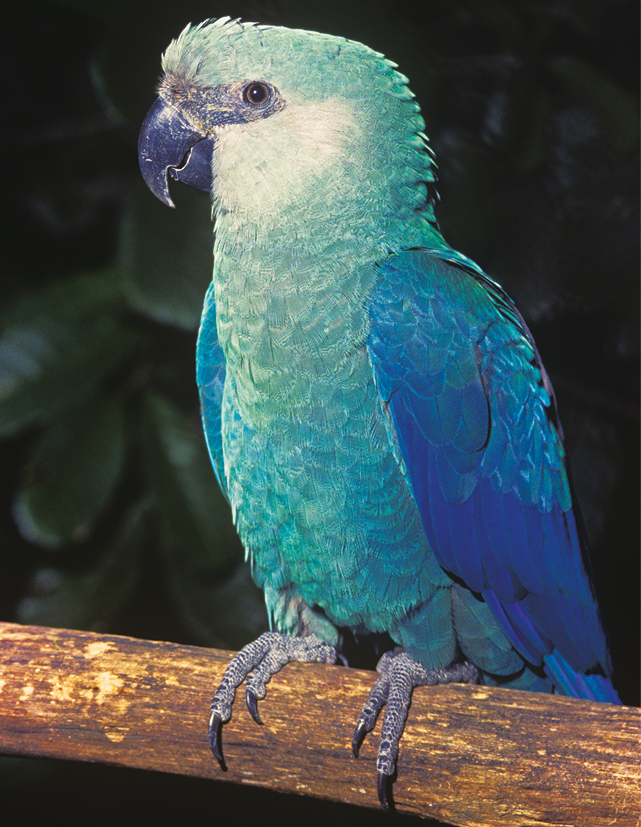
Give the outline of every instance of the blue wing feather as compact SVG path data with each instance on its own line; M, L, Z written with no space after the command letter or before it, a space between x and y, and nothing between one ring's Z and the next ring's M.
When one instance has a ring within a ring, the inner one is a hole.
M612 685L606 644L573 512L562 441L552 389L524 320L502 290L466 258L452 251L408 250L380 265L380 280L370 306L371 333L367 344L378 388L389 412L430 546L442 567L484 601L505 637L528 665L543 668L557 690L566 694L619 702ZM469 602L458 604L462 626L478 641L481 612Z
M197 381L201 403L201 412L205 436L213 468L222 491L227 498L225 479L222 445L221 419L222 403L225 375L225 363L223 351L218 340L216 324L216 313L213 282L206 293L197 343L196 361L197 371Z

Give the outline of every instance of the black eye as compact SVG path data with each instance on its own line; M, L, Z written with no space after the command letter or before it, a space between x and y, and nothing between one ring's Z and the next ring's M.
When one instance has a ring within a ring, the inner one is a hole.
M255 106L263 105L269 101L270 97L270 89L266 84L259 82L251 82L244 90L243 96L245 101Z

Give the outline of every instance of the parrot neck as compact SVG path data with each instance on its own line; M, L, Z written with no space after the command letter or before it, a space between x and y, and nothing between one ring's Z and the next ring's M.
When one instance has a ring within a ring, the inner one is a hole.
M366 126L343 102L327 101L311 106L291 107L251 127L222 129L217 135L213 169L213 212L215 225L214 282L218 336L225 355L227 372L244 419L255 425L285 411L302 418L319 405L320 388L334 382L337 373L356 369L350 361L361 357L369 332L368 302L378 277L377 263L406 248L446 246L433 218L431 186L434 180L430 158L420 133L423 123L418 114L409 124L405 142L392 130L389 136Z
M272 426L283 418L305 421L321 408L323 395L339 381L350 381L362 369L356 365L362 360L370 325L368 304L379 274L376 264L398 250L398 238L405 248L424 245L435 247L441 237L424 219L410 232L406 226L393 242L391 227L375 225L365 212L354 211L348 219L327 221L295 220L269 231L250 223L234 221L231 214L217 216L214 261L214 286L218 338L225 354L227 377L234 387L235 405L248 425L258 429Z

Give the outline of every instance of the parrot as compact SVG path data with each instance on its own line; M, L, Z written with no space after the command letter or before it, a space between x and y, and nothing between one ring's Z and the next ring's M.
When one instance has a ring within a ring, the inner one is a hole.
M462 682L546 692L617 704L612 667L569 473L554 391L526 322L505 291L473 261L446 244L436 218L436 164L418 104L397 64L361 43L337 36L221 17L186 27L164 52L156 99L143 122L137 147L142 177L154 195L170 207L169 178L210 193L213 225L213 277L205 297L196 350L196 369L204 432L214 472L227 500L255 582L263 591L271 631L244 647L229 663L211 705L209 745L223 768L222 727L229 720L237 688L246 681L246 704L256 722L269 678L290 661L337 663L348 632L358 641L382 635L391 643L377 664L378 676L356 724L352 745L355 756L385 706L377 763L378 797L383 807L393 807L392 789L400 741L415 686Z

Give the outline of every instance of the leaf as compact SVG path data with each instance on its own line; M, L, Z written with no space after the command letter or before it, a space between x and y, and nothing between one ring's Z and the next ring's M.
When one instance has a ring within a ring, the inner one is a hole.
M133 190L123 221L121 245L123 288L132 307L156 321L189 330L197 329L202 310L205 292L211 280L213 261L213 239L209 202L206 195L177 183L171 190L178 209L171 209L159 202L142 183Z
M105 629L109 621L125 604L132 594L139 576L144 538L143 507L135 506L127 515L111 542L93 567L80 573L71 574L59 568L43 567L36 571L31 582L32 595L19 602L17 613L20 622L64 628L87 629Z
M28 540L49 548L55 548L66 543L85 541L92 533L94 524L104 513L122 473L126 451L124 405L118 400L105 400L54 422L40 435L34 446L26 467L27 481L19 488L14 504L13 513L21 534Z
M5 317L0 339L0 437L11 435L37 423L46 423L90 397L100 383L137 346L140 336L122 323L121 315L124 308L114 271L103 271L98 274L71 277L27 296L11 308Z
M163 531L163 539L168 549L189 555L191 559L210 567L212 559L219 568L230 561L229 545L235 536L229 513L229 508L220 491L211 466L200 424L193 425L168 399L148 391L143 398L142 446L145 470L152 495L154 508Z
M84 316L90 316L117 308L124 309L125 303L117 272L112 267L93 272L72 275L23 296L7 309L2 318L3 328L29 323L36 317L47 315L54 317L60 321L70 323Z
M151 494L167 587L184 621L201 637L215 635L216 613L211 611L211 605L233 562L241 559L241 547L231 520L230 509L219 488L210 463L200 425L194 427L166 398L147 392L144 401L144 418L141 424L144 466Z
M199 580L193 579L185 582L183 617L200 640L209 646L238 650L268 629L268 624L263 592L251 580L250 566L240 561L217 580Z

